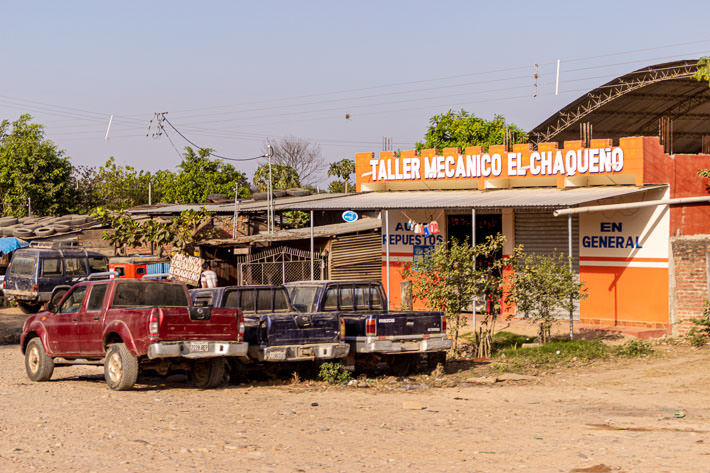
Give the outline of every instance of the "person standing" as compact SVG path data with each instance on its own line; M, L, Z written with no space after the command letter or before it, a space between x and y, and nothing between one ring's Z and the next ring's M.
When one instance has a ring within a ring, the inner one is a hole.
M217 274L212 270L208 264L203 265L203 269L200 280L201 280L201 288L213 288L217 287Z

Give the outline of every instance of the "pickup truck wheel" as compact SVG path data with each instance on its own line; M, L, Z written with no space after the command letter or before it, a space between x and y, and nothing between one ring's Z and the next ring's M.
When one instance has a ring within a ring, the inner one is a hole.
M393 355L389 357L388 363L391 371L394 376L402 377L410 374L416 369L418 360L418 355L406 354L400 355Z
M139 366L137 358L131 354L124 343L110 344L104 364L104 373L106 382L111 389L120 391L131 389L135 384L137 380L139 372Z
M36 382L49 380L53 374L54 366L54 361L51 357L47 355L40 338L34 337L28 344L25 351L25 365L28 376L31 380Z
M22 312L26 314L32 314L37 313L40 309L42 305L42 303L37 303L19 302L18 300L18 305Z
M228 373L226 369L226 364L224 359L220 358L210 358L203 360L198 360L193 363L192 372L192 378L194 386L200 389L211 389L222 385L228 382Z
M435 370L440 363L444 368L446 364L446 352L432 352L427 354L427 363L429 370Z

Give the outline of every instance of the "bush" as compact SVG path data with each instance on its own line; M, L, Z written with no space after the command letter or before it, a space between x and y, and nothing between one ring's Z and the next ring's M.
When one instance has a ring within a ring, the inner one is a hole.
M654 353L652 346L647 341L639 339L632 339L617 348L617 355L621 356L630 357L637 357L650 355Z
M318 380L332 384L345 384L352 379L351 373L343 368L341 364L339 363L326 362L321 365L319 371Z
M710 304L706 299L705 303L705 307L700 318L694 318L689 320L695 325L689 329L689 331L686 337L692 346L700 347L706 344L710 338Z

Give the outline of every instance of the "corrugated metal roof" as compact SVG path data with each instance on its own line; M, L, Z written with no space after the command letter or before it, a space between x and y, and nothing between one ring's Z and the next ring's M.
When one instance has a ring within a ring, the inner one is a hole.
M246 244L264 242L310 239L310 226L305 228L275 231L274 233L270 234L263 233L255 235L244 236L233 239L219 239L207 240L201 243L201 245L216 246L232 246L242 244ZM314 227L314 238L325 237L378 229L381 227L381 220L376 218L362 218L354 222L333 224Z
M215 204L195 204L173 205L161 206L147 209L141 208L134 210L129 210L129 213L135 215L154 215L177 214L186 210L193 210L198 211L204 206L208 212L219 214L230 214L234 212L234 202L229 203ZM289 210L293 204L304 203L347 196L349 194L339 193L320 193L306 196L274 198L274 208L276 211L281 210ZM247 200L240 200L238 209L240 213L261 212L267 210L267 200L260 200L249 199Z
M292 204L287 208L293 210L350 210L411 209L471 208L482 209L515 208L556 208L569 207L591 202L637 193L643 193L649 190L660 188L664 186L633 187L629 186L606 186L567 189L547 188L526 188L491 190L408 191L374 192L362 193L313 202Z

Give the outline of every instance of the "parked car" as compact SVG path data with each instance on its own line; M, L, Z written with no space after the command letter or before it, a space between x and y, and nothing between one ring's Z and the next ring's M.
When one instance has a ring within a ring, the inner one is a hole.
M245 338L249 345L249 360L253 363L316 361L346 358L350 346L342 340L345 328L344 321L337 313L301 313L292 308L286 290L283 286L233 286L228 287L194 289L190 291L194 306L229 308L238 308L243 312L245 324Z
M103 254L63 242L51 243L33 244L29 247L18 249L14 253L2 284L3 291L7 299L17 301L19 307L26 313L35 313L40 310L41 306L52 298L53 291L59 286L67 289L77 282L87 280L92 274L96 277L109 277L108 259Z
M442 312L430 311L389 311L382 284L378 281L300 281L285 284L294 309L304 313L332 313L341 315L345 322L345 341L350 344L349 366L370 368L385 360L394 374L405 375L415 369L422 355L426 353L429 366L434 367L440 363L445 363L447 351L453 343L446 335L446 320Z
M127 390L134 385L141 370L151 370L164 374L177 370L189 370L196 386L203 388L215 387L225 380L225 357L238 357L247 355L247 345L243 337L244 326L241 312L237 309L215 309L191 306L187 287L182 283L120 279L79 283L71 288L58 304L50 302L48 311L30 316L24 324L21 340L27 374L32 381L46 381L51 377L55 367L67 364L92 364L103 363L106 382L112 390Z

